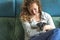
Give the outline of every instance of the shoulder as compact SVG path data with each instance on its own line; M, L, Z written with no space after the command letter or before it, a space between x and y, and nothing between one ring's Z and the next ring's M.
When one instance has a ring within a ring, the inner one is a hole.
M49 13L42 11L42 15L49 16L51 16Z
M51 18L51 15L49 13L42 11L42 16L46 17L47 18Z

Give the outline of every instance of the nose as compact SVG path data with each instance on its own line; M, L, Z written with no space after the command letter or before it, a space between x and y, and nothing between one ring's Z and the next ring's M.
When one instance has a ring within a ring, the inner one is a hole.
M35 15L36 11L36 10L32 10L32 11Z

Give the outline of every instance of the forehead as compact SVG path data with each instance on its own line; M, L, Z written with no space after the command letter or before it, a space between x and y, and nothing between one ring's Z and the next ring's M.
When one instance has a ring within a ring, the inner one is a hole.
M39 6L35 3L31 3L33 4L30 4L30 8L34 7L38 7Z

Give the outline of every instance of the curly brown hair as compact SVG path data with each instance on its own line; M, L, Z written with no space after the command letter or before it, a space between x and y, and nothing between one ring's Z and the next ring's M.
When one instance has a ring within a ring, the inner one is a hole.
M41 17L41 13L42 15L41 10L41 6L39 0L24 0L24 3L22 7L22 12L20 14L20 19L23 21L30 21L31 15L29 12L28 7L31 5L29 4L36 3L38 6L38 11L40 14L40 19Z

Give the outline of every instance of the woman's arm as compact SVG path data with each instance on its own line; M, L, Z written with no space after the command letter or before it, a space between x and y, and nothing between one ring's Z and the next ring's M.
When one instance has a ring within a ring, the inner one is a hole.
M22 23L22 25L26 35L29 36L29 33L31 29L31 27L28 21L23 22L25 21L21 21Z
M56 28L55 27L52 17L48 14L48 23L51 27L52 25L52 28Z
M46 16L48 25L45 25L43 28L43 30L48 30L55 29L56 28L53 21L52 17L47 13L45 16Z

